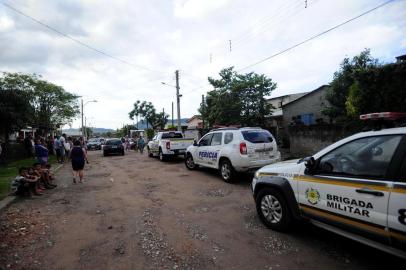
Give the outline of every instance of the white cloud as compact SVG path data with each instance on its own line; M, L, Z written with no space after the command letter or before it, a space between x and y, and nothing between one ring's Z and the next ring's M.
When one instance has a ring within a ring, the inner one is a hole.
M174 0L174 16L181 18L201 18L213 14L213 12L223 7L228 4L229 0Z
M97 126L115 128L131 122L127 115L132 105L138 99L152 101L158 110L171 111L171 104L175 99L175 88L161 85L161 81L174 85L174 70L180 69L181 105L181 116L188 117L196 114L201 98L210 88L207 83L207 76L215 76L222 68L235 65L237 70L305 39L381 3L381 0L362 0L310 1L311 5L304 10L303 1L291 0L253 0L248 5L246 0L210 0L168 1L154 0L118 1L98 0L96 6L94 0L65 1L61 0L14 0L8 2L17 8L104 52L134 64L146 66L154 72L133 67L97 53L58 35L2 6L0 13L0 71L16 71L42 74L44 78L62 86L67 90L82 96L85 100L98 99L98 103L88 105L85 112ZM351 57L367 47L371 49L373 56L392 62L395 56L405 53L406 43L403 33L406 23L406 1L395 1L389 5L343 27L243 72L253 71L266 74L279 84L273 95L307 91L329 82L345 56ZM229 52L228 39L233 39L233 52ZM77 120L72 126L77 127L81 122ZM261 27L254 23L260 20ZM212 53L212 63L208 57Z
M14 27L14 21L7 16L0 16L0 33L3 32L9 31L10 29Z

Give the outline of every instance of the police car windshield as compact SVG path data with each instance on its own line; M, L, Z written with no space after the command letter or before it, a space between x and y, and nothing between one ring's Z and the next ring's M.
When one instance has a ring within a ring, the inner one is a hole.
M169 133L163 133L162 135L162 139L175 138L183 138L181 133L171 132L167 132Z
M250 142L253 143L269 143L273 141L272 135L268 131L264 130L261 131L257 130L248 130L246 131L242 131L242 134L245 140Z

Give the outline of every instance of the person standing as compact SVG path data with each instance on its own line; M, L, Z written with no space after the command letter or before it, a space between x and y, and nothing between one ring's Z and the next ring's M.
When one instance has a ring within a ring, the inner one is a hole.
M141 135L140 138L139 138L137 143L138 147L139 150L142 155L143 153L143 152L145 145L145 141L143 137Z
M47 164L48 162L48 149L41 143L40 139L36 139L35 144L35 151L37 159L40 164Z
M79 140L75 140L73 148L71 149L70 156L73 172L73 181L74 185L76 182L76 178L78 175L79 179L79 182L82 183L83 181L85 161L88 165L90 163L89 162L87 158L86 151L83 149Z
M61 150L60 149L61 153L61 163L64 163L65 159L66 151L65 147L66 139L66 134L62 134L62 135L59 140L60 140Z
M55 136L54 143L54 147L57 160L58 163L61 163L61 144L59 138L59 136Z

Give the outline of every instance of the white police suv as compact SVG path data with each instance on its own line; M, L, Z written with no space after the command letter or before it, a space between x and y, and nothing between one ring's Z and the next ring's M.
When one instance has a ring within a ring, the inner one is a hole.
M215 168L220 170L222 179L226 182L231 182L237 172L243 172L257 169L266 165L280 161L280 154L277 148L276 141L269 131L259 128L250 128L221 128L212 130L201 138L198 143L195 143L187 148L185 159L185 164L188 169L192 170L199 166Z
M298 160L286 161L263 167L256 172L252 184L252 188L258 214L263 223L271 229L280 230L286 230L298 219L307 219L318 226L393 254L406 258L406 126L375 131L362 132L349 137L335 143L322 150L311 157Z

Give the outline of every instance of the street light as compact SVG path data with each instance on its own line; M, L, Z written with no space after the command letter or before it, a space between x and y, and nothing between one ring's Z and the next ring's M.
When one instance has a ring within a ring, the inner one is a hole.
M94 100L88 101L84 103L83 104L83 99L81 99L81 112L82 128L82 135L83 137L85 133L84 124L84 110L83 110L85 105L89 104L87 103L92 103L92 102L96 103L97 101L98 100Z

